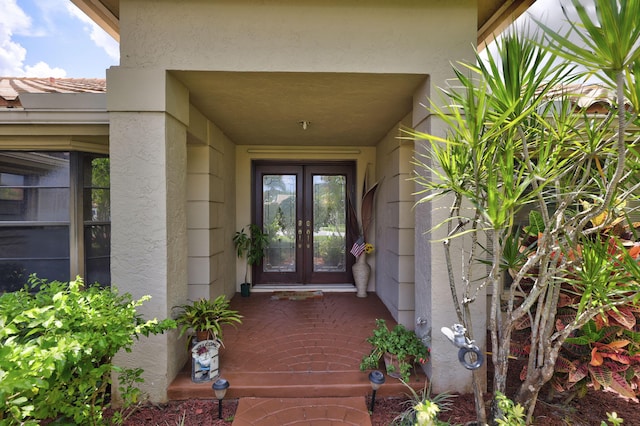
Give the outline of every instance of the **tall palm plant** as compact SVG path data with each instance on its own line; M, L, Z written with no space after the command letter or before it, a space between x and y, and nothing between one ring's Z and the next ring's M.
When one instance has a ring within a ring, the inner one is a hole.
M561 286L576 268L589 268L574 256L583 238L610 224L612 219L597 226L595 219L633 197L639 185L633 176L640 166L640 158L629 154L628 141L640 137L637 131L640 89L634 73L640 69L640 1L596 0L596 15L592 18L578 0L571 0L581 22L570 25L588 45L583 48L571 42L567 34L558 34L541 24L542 35L510 32L498 41L497 49L489 53L486 60L477 55L477 64L467 64L455 69L456 85L443 89L442 107L432 106L433 114L449 126L446 135L412 132L411 137L428 141L428 154L416 158L418 183L423 187L421 202L430 202L438 198L450 200L449 217L436 228L447 227L443 242L451 292L459 321L472 331L470 308L484 287L492 286L489 321L494 369L494 395L505 393L512 333L523 320L531 321L530 353L524 381L515 397L532 415L541 387L551 379L560 349L568 337L604 309L637 300L640 277L637 267L627 271L633 278L624 287L593 270L593 280L580 296L580 313L560 331L555 323ZM610 114L596 119L578 112L572 100L577 94L566 87L585 75L573 73L575 63L584 66L588 75L601 75L605 84L617 92ZM539 212L540 226L536 249L519 263L520 268L509 286L503 288L502 279L506 254L514 252L512 243L519 213L532 209ZM470 238L471 244L463 273L456 275L454 268L460 264L450 243L452 238ZM481 422L487 420L480 388L476 386L476 404ZM489 264L487 276L478 275L476 266L480 261ZM535 272L534 286L523 292L523 282ZM624 108L624 93L633 105L631 109ZM584 199L590 201L590 208L582 208Z

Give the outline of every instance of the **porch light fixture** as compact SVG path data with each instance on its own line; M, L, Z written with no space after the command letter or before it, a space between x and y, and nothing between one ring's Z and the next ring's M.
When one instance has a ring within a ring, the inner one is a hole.
M218 400L218 419L222 419L222 401L230 385L228 381L222 378L220 378L213 383L212 388L214 391L215 395Z
M311 123L310 121L302 120L297 123L301 126L301 127L303 130L307 130Z
M369 374L369 381L372 387L372 396L369 411L373 414L375 401L376 393L380 386L385 383L385 379L384 375L381 371L375 370Z

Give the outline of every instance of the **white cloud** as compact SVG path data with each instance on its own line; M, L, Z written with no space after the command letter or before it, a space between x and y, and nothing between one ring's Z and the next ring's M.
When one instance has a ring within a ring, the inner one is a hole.
M12 41L12 34L27 31L31 24L31 20L17 5L15 0L0 0L2 6L3 12L0 16L0 75L7 76L19 76L23 74L21 67L26 55L26 49L19 44Z
M82 21L85 25L84 29L89 33L90 38L96 45L104 50L107 54L110 57L116 61L119 61L119 45L113 38L94 22L84 13L73 4L70 1L67 5L67 9L71 15Z
M9 37L14 33L25 33L31 26L31 18L17 5L16 0L0 0L3 12L0 16L0 33L4 41L5 37Z
M25 66L25 76L32 77L50 77L61 78L66 77L66 72L64 69L56 67L52 68L44 62L40 61L34 66Z
M18 6L16 0L0 0L0 9L2 9L2 14L0 14L0 76L20 77L31 76L43 76L64 77L67 72L60 68L52 68L44 62L40 62L34 66L25 66L24 62L27 51L23 46L13 40L14 34L32 34L33 31L31 18Z

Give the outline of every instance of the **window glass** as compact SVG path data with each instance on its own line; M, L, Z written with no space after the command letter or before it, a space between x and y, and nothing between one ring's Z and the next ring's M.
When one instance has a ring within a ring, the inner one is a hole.
M22 287L27 281L29 274L35 274L50 281L55 280L68 281L70 264L69 259L69 226L18 226L16 227L0 227L0 291L14 291Z
M11 152L0 152L0 221L69 222L69 153Z
M109 159L104 155L70 152L24 152L0 151L0 292L17 290L25 284L30 274L36 274L43 279L66 281L82 273L87 283L98 282L103 285L110 285L110 218ZM85 237L70 242L70 236L78 234ZM71 194L71 188L78 188L78 194ZM82 223L74 218L83 219ZM71 206L72 199L75 205Z
M84 189L83 198L85 273L85 280L88 284L97 282L103 285L110 285L110 193L109 158L85 154L82 161L83 167L82 173Z

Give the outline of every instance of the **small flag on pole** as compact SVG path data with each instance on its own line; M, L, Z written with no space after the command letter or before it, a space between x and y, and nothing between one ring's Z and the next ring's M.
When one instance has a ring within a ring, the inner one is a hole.
M364 239L361 235L356 242L354 244L350 252L352 254L357 258L358 257L364 252L366 244L365 245Z

